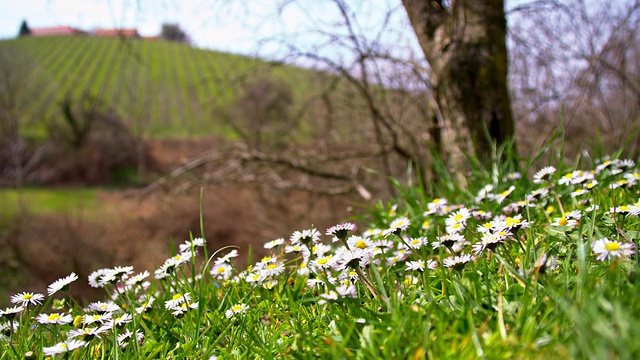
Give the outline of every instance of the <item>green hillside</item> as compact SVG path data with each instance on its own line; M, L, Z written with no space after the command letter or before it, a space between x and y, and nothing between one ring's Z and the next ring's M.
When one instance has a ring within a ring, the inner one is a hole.
M0 77L0 94L13 102L13 110L27 133L36 137L44 135L47 121L61 116L62 104L65 100L75 104L89 101L107 112L114 113L135 132L151 136L180 136L225 132L215 109L225 108L233 104L240 80L266 72L279 78L290 85L297 102L309 94L313 72L293 67L274 67L263 61L241 56L193 48L183 44L154 40L103 38L85 36L61 37L31 37L0 41L0 67L3 73Z

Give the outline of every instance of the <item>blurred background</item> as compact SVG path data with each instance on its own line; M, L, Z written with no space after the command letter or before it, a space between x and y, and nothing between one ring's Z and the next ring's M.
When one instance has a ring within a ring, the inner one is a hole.
M239 245L243 265L252 246L254 259L264 254L263 243L314 226L321 231L396 195L392 180L430 182L433 166L440 166L441 127L430 68L401 0L253 1L107 1L33 0L20 2L0 1L0 247L0 303L19 290L43 291L49 283L74 271L82 278L98 268L125 265L151 270L171 255L172 245L193 237L206 236L210 253L224 245ZM565 158L571 160L596 158L625 146L625 156L637 156L640 97L640 1L541 1L507 1L504 10L507 23L508 83L518 153L527 157L553 138L555 130L563 128ZM79 295L93 297L97 294L87 287L76 289Z

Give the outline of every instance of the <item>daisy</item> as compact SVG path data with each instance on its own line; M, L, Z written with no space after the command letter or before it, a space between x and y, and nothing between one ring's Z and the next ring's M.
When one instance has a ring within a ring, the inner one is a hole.
M628 257L634 253L634 244L622 243L615 241L610 240L606 237L595 241L592 245L592 249L597 255L597 260L602 261L606 260L607 258L620 257Z
M48 287L48 295L50 296L57 292L61 290L68 290L70 284L78 279L78 276L74 273L72 273L66 277L57 280L50 285Z
M328 256L321 257L317 259L310 261L310 264L314 270L314 271L318 272L318 270L331 268L333 265L335 260L334 260L332 255L326 255Z
M320 294L321 297L328 300L335 301L339 298L339 294L335 291L333 290L329 290L329 292L327 293Z
M131 277L127 279L126 284L131 286L138 285L142 284L149 275L150 275L148 271L143 271L143 272Z
M386 237L392 234L397 235L398 235L403 231L404 231L409 227L410 223L409 219L405 217L401 217L392 221L388 229L384 230L383 232L383 236Z
M424 271L426 264L424 260L420 259L421 260L413 261L408 261L405 263L407 272L408 271Z
M499 244L506 240L509 233L501 230L497 232L489 232L483 233L481 241L477 243L472 246L473 251L476 256L480 253L486 249L493 251Z
M196 238L191 241L185 241L185 243L179 245L179 251L182 252L189 252L193 249L194 253L198 247L202 247L205 246L206 242L204 238Z
M382 236L382 232L384 232L380 229L367 229L362 235L363 237L368 238L373 238Z
M339 294L338 295L344 298L347 297L353 298L357 298L357 290L355 286L350 284L341 284L340 286L336 287L335 291Z
M517 216L511 217L507 216L504 221L504 228L509 230L513 230L515 232L519 229L523 228L527 228L532 224L528 221L522 219L522 215L518 214Z
M242 303L241 303L234 305L224 313L227 318L231 318L237 314L244 314L248 308L248 306Z
M41 301L45 298L43 294L28 292L19 293L14 295L10 298L11 303L16 304L20 303L22 307L26 307L29 305L41 305Z
M101 281L102 277L110 270L108 269L98 269L90 274L88 277L88 281L89 285L95 288L105 287L103 286L106 284Z
M87 342L80 340L66 340L68 341L58 343L51 347L43 347L42 350L44 355L49 356L65 353L86 346Z
M433 200L427 205L428 209L424 214L425 218L428 215L433 214L444 215L449 212L450 209L448 205L448 200L444 198L437 198Z
M226 263L223 263L216 265L211 269L210 274L216 278L218 279L227 280L231 277L232 272L233 268L232 266Z
M500 194L490 196L492 197L490 198L498 203L502 203L516 188L515 186L510 186L510 188L500 193Z
M279 275L285 271L285 267L284 263L280 262L280 263L276 262L275 263L271 263L267 265L264 269L261 270L261 275L263 279L275 277Z
M214 264L217 265L224 263L230 263L231 259L239 256L239 254L238 250L234 249L230 251L230 252L223 256L219 258L217 258Z
M437 241L431 243L434 250L439 248L443 246L447 248L451 248L456 242L460 242L465 240L465 239L462 235L457 233L452 233L454 234L448 234L441 236L437 237Z
M326 235L331 236L333 236L339 239L344 241L347 237L347 236L350 231L354 231L356 228L356 224L354 223L349 222L341 224L335 225L327 229L326 234Z
M354 235L351 235L347 240L348 247L351 249L355 249L355 248L364 250L365 249L370 248L374 248L375 246L374 242L368 238L366 237L362 237Z
M12 306L14 307L10 307L3 309L5 310L0 310L0 317L4 317L10 320L14 318L18 314L22 312L25 308L22 306Z
M188 292L184 294L174 294L171 300L165 301L165 308L171 310L175 308L185 302L187 302L191 300L190 293Z
M366 266L365 262L367 261L370 256L371 252L367 250L365 250L358 248L353 249L355 250L346 250L339 253L339 255L336 255L336 259L333 263L334 269L338 271L344 270L348 267L353 268L360 266Z
M70 324L73 320L73 316L69 314L62 314L58 313L44 314L44 313L39 315L36 319L37 322L41 324Z
M264 248L267 249L272 249L283 244L284 244L285 241L284 238L279 238L270 241L264 244Z
M93 315L87 314L83 315L83 324L88 325L98 322L102 324L112 319L112 313L106 312L108 313L98 314Z
M95 337L104 333L112 328L108 326L103 326L99 327L84 327L86 328L72 330L68 332L68 339L73 339L77 337L81 337L83 341L84 340L89 341Z
M122 348L126 347L126 346L134 335L134 333L129 329L128 329L123 333L118 335L117 338L118 345ZM136 340L140 343L142 342L144 338L144 334L136 330L135 334Z
M460 270L464 268L468 262L474 260L473 256L472 256L468 254L464 254L464 255L446 258L443 262L443 266L447 267L448 268L452 268L455 270Z
M419 278L410 274L406 275L403 281L403 284L408 287L408 286L415 285L419 282Z
M150 310L155 300L156 299L152 296L148 298L147 298L143 305L136 307L136 313L141 314Z
M118 305L111 301L107 302L98 301L98 302L91 303L87 306L91 311L95 311L99 313L115 312L121 309Z
M114 317L109 323L111 327L116 327L121 328L126 324L132 322L133 319L131 314L127 313L122 314L122 315Z
M187 302L185 302L173 308L167 310L172 310L172 315L179 317L183 316L187 311L193 309L197 309L199 305L198 301L194 303Z
M480 190L475 198L475 202L478 203L482 202L482 201L488 197L490 193L493 189L494 188L493 185L489 184L487 185L486 185Z
M421 237L417 237L419 238L410 238L407 244L410 248L415 249L419 249L423 246L425 246L429 243L428 242L427 238Z
M565 217L567 216L562 216L564 217L555 218L551 225L552 226L559 226L574 227L578 225L580 221L573 219Z
M291 244L302 244L307 245L311 243L317 243L320 239L320 233L314 228L310 228L312 229L308 229L300 231L296 231L291 235L290 240Z

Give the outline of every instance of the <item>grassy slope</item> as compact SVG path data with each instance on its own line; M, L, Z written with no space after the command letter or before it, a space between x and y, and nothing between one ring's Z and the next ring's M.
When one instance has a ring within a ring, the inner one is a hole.
M79 36L72 37L22 38L0 42L0 61L5 69L10 67L18 80L11 84L10 90L22 105L21 115L26 129L32 136L39 137L44 135L44 123L50 119L60 115L60 102L69 97L76 102L88 96L97 99L103 108L114 111L131 126L134 131L153 136L181 136L215 132L224 134L223 126L213 115L215 105L225 109L233 103L239 78L247 74L261 73L265 70L290 84L299 101L307 95L312 72L292 67L284 67L268 70L269 64L263 61L242 56L192 48L183 44L160 41L126 40Z

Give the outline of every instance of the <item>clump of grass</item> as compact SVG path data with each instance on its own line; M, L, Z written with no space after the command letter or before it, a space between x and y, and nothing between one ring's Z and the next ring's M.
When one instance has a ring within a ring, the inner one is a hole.
M544 358L549 356L579 358L638 358L640 354L640 268L637 252L640 224L640 171L634 161L603 157L589 168L580 169L562 164L535 169L533 176L513 170L517 163L506 161L489 169L475 168L466 188L445 184L429 184L441 197L429 197L421 186L397 184L401 196L394 203L380 204L360 220L362 230L349 221L321 232L312 227L265 243L272 254L244 268L234 267L231 260L238 251L227 247L208 257L205 238L192 238L179 246L174 254L152 274L125 267L98 270L89 277L89 283L106 291L106 301L82 305L67 292L77 277L72 275L51 285L47 296L22 292L11 297L14 306L3 309L0 358L43 358L54 356L77 358L350 358Z

